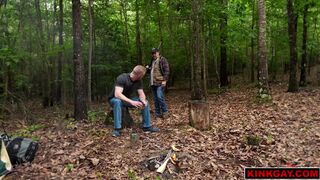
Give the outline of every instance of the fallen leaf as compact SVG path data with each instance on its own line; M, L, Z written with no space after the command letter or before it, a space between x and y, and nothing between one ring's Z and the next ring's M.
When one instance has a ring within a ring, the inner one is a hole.
M96 158L90 158L91 161L94 166L98 165L100 160Z

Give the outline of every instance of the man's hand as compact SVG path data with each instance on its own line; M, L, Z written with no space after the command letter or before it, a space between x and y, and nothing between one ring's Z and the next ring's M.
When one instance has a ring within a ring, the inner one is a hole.
M139 101L132 101L130 104L135 107L138 108L139 108L143 107L143 103Z
M147 100L143 99L140 99L140 101L144 104L142 105L147 106L148 104Z
M146 99L145 93L144 93L143 89L138 89L138 92L137 90L139 97L140 100L144 106L147 106L147 102L148 103Z
M162 81L161 86L165 87L167 82L166 81Z

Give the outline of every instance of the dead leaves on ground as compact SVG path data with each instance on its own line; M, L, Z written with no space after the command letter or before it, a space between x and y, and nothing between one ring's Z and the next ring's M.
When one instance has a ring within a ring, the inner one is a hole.
M40 148L37 156L32 164L19 166L9 177L32 178L32 177L61 178L125 179L132 178L149 178L153 179L157 177L179 179L243 179L243 168L251 166L320 166L320 160L320 89L307 89L294 94L284 92L285 87L278 87L273 90L273 103L257 104L253 100L256 89L242 90L232 90L219 95L213 95L209 97L210 109L210 117L212 124L211 130L203 132L196 130L188 125L188 106L189 92L170 92L167 97L171 116L166 120L157 119L152 122L163 130L159 133L143 133L138 124L132 129L125 129L122 136L118 138L111 137L112 126L104 125L102 121L74 123L74 128L57 128L57 113L51 113L50 109L45 112L39 112L38 116L43 118L43 114L47 114L48 126L45 130L41 129L32 133L40 138ZM179 146L184 154L180 173L169 177L160 175L142 167L140 162L151 156L170 148L171 144L175 144ZM139 138L133 147L130 141L131 132L138 133ZM106 108L106 104L95 105L100 110ZM62 112L59 117L64 117Z

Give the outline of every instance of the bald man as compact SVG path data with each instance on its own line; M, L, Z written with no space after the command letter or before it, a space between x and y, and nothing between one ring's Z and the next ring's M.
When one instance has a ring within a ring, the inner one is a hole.
M150 111L150 107L143 90L142 78L143 78L146 72L146 67L139 65L134 67L133 71L130 73L124 73L118 76L116 80L114 89L109 96L108 100L113 109L114 119L114 130L111 136L118 137L121 135L121 121L122 107L139 108L141 109L142 116L143 122L142 120L143 131L150 132L156 132L160 131L158 128L152 127L151 122ZM138 97L132 97L132 95L135 91L138 95Z

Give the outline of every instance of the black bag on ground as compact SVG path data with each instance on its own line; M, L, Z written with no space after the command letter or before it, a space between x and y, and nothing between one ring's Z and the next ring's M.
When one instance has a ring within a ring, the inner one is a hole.
M1 134L1 136L0 138L3 139L4 143L5 143L8 154L10 158L11 163L14 165L23 163L28 162L32 162L38 149L38 143L32 140L27 138L17 137L11 137L6 134Z

